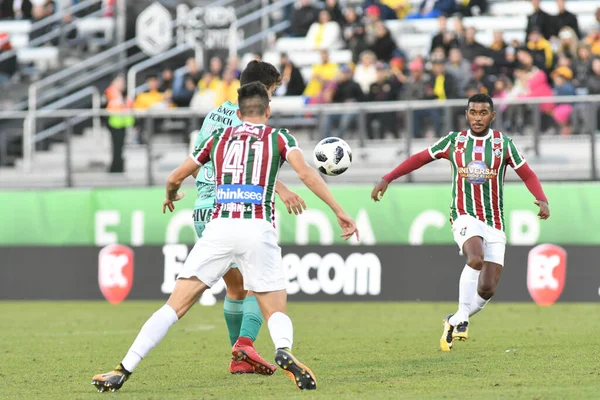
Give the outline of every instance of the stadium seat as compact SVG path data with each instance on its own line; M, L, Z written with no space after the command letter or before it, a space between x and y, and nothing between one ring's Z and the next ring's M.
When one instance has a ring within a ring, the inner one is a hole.
M27 20L4 20L0 22L0 32L8 33L9 35L16 34L28 34L31 29L31 21Z
M533 8L530 2L524 1L518 2L492 2L490 9L490 14L495 15L528 15L533 12ZM566 9L571 12L577 15L586 14L594 14L596 10L600 5L597 1L572 1L566 3ZM543 1L541 4L541 9L550 14L553 15L557 14L558 10L556 3L553 1Z
M22 48L17 51L17 59L20 64L27 64L34 63L35 67L41 71L44 71L52 67L58 66L59 55L59 51L57 47L40 47L38 48Z
M302 96L273 96L272 100L270 105L273 113L282 112L288 112L302 109L305 104L305 98Z
M114 19L109 17L86 17L76 21L77 29L79 34L86 37L92 36L97 33L102 33L103 37L106 42L110 42L112 39L114 28Z

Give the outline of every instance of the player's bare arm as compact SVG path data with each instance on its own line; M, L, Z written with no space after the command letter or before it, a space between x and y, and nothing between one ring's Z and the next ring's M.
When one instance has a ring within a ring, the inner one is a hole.
M171 213L175 208L174 202L182 199L186 194L182 192L178 194L178 191L185 179L193 174L198 168L198 164L191 158L185 158L187 159L168 176L166 187L166 198L163 202L163 212L165 214L167 207Z
M375 186L371 193L371 198L376 202L380 201L386 191L390 183L396 179L422 167L435 159L428 150L424 150L411 156L382 178L380 182Z
M276 192L286 207L289 214L292 214L292 212L296 215L302 214L303 210L307 209L305 201L297 194L289 189L284 183L277 179L276 186Z
M324 181L317 171L308 165L301 151L291 151L287 157L287 162L291 165L305 185L331 208L336 215L339 224L343 231L341 235L346 241L355 234L359 239L359 233L354 220L350 218L341 206L336 200Z

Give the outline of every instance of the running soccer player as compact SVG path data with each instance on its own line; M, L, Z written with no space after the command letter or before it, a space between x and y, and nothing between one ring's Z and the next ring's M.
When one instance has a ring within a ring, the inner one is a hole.
M253 352L253 357L257 362L256 367L243 360L239 361L231 360L229 370L231 374L258 373L265 375L272 375L276 368L263 359L254 349L253 344L260 330L263 320L256 298L251 292L247 293L244 289L242 276L235 265L224 275L227 290L223 308L231 345L235 349L241 346L246 346L246 352ZM198 196L195 203L193 216L195 229L198 237L201 238L206 225L210 220L215 206L215 177L213 163L207 163L201 167L195 176ZM202 126L195 139L194 148L198 146L212 134L216 129L242 125L236 113L239 107L231 101L227 101L207 114ZM241 85L256 81L262 83L267 89L270 97L281 83L282 76L275 67L267 62L257 61L251 61L239 76ZM301 214L306 205L300 196L288 190L283 183L277 180L276 191L290 213Z
M317 171L308 165L294 137L286 130L266 126L270 113L268 92L262 83L255 82L242 86L238 91L238 116L243 122L242 126L219 129L208 138L177 168L172 172L167 181L163 212L175 210L174 202L182 199L184 195L178 191L183 181L200 166L213 161L216 180L216 206L212 219L188 256L167 303L147 320L121 363L111 372L94 376L92 382L99 391L119 390L140 362L165 336L171 326L186 314L199 299L203 292L220 280L230 268L232 262L236 263L244 278L244 287L254 292L275 346L275 361L301 390L317 389L314 373L291 354L293 339L293 323L286 314L286 278L274 223L275 184L280 168L285 160L291 165L305 185L327 204L335 214L342 231L341 237L348 239L358 231L355 223L338 203ZM243 348L232 353L237 359L255 363Z
M535 199L534 203L539 207L538 216L545 221L550 215L547 198L537 177L511 139L500 132L489 128L495 117L492 98L484 94L477 94L469 98L466 118L470 129L462 132L451 132L427 149L410 157L388 174L376 185L371 194L372 199L376 202L380 201L392 181L415 170L436 159L446 159L450 161L453 173L452 198L450 209L450 219L453 235L462 255L466 256L466 264L460 277L458 311L444 318L444 326L440 344L442 351L451 351L455 339L464 340L468 338L469 318L481 310L495 293L503 267L506 241L503 205L503 187L505 175L508 165L515 170Z

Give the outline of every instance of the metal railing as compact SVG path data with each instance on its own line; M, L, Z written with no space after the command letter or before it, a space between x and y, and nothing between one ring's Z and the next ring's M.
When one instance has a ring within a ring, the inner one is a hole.
M414 112L420 110L442 109L449 112L454 108L466 108L465 100L449 100L443 101L429 101L354 103L296 106L283 107L274 102L270 125L281 126L286 116L285 125L303 121L307 113L316 116L314 125L319 126L321 122L330 116L345 114L351 114L357 117L359 124L354 145L355 150L366 149L370 146L366 138L366 127L367 115L389 112L403 112L405 121L404 130L405 134L392 146L399 150L399 154L407 155L412 154L415 139L411 135L415 117ZM585 126L578 133L577 137L586 139L586 150L579 150L578 157L590 161L587 177L582 179L598 180L596 145L598 126L597 114L600 108L600 94L591 96L572 96L541 98L517 99L502 101L496 108L507 105L521 109L527 108L531 115L529 119L533 134L531 151L536 155L542 155L541 147L542 135L540 127L541 112L537 106L546 103L577 104L585 113ZM156 155L152 144L155 130L155 119L170 118L191 119L197 127L200 118L206 114L194 110L181 109L153 109L142 111L130 110L126 113L142 121L147 141L147 182L150 186L155 183L152 170L153 159ZM37 118L64 118L65 129L72 128L73 123L72 118L91 118L111 115L108 111L101 109L63 110L36 110ZM25 118L29 116L28 112L14 112L0 112L0 120ZM70 157L66 162L67 181L73 183Z

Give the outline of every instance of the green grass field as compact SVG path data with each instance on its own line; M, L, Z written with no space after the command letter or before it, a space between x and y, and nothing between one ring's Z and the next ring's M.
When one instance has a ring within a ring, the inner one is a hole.
M456 343L452 353L442 353L438 348L442 317L456 308L452 303L348 303L290 304L289 313L295 323L295 355L312 368L318 379L318 391L301 392L278 370L274 376L232 376L227 371L230 347L220 305L213 307L197 306L171 329L165 340L142 362L119 393L97 393L89 381L94 374L107 371L119 363L145 320L160 306L160 302L127 302L117 306L102 302L0 302L0 399L285 399L499 399L600 399L600 351L598 306L594 304L560 304L545 309L532 304L490 304L472 320L469 341ZM272 359L273 349L265 323L255 346L268 359Z

